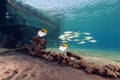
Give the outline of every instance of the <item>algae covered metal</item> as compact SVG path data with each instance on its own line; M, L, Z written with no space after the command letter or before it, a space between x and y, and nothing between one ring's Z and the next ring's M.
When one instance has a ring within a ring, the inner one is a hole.
M16 34L19 34L18 32L20 32L20 35L19 36L20 38L22 35L22 38L18 41L20 41L27 42L25 41L29 42L31 41L33 36L37 35L37 32L42 28L44 28L48 30L47 41L48 39L47 43L48 45L46 46L51 46L55 47L59 41L58 42L58 38L60 30L60 26L61 26L59 21L56 18L48 16L49 15L44 14L44 12L38 10L33 7L26 4L24 4L21 2L19 2L15 0L6 0L6 11L5 9L3 14L6 16L4 16L5 20L1 20L5 22L4 24L6 25L1 26L0 31L1 29L2 34L4 35L4 34L8 36L9 35L16 37L18 37L14 35ZM24 37L25 35L29 36L29 38ZM53 35L54 31L56 34ZM3 38L6 40L4 36ZM3 24L2 22L1 24ZM4 41L3 39L2 41ZM14 34L13 33L14 33L16 33Z

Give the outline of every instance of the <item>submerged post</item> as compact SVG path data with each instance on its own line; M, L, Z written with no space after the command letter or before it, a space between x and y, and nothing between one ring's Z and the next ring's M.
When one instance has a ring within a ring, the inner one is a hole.
M7 0L0 0L0 26L4 26L6 21L6 6Z

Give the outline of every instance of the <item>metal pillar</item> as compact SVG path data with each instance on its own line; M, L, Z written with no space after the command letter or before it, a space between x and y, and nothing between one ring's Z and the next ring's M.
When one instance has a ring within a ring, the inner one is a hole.
M0 26L4 26L6 21L6 6L7 0L0 0Z

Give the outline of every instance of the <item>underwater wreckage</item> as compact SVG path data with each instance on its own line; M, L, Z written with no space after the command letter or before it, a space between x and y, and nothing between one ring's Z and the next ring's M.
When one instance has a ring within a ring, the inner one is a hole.
M6 2L1 2L0 4L4 4L5 5L1 6L3 10L3 11L0 12L1 16L2 16L4 17L0 19L3 22L0 22L0 33L1 35L5 34L4 38L2 35L2 38L5 40L2 40L1 39L0 37L0 42L1 44L0 46L4 46L2 43L6 42L7 41L3 41L6 40L6 35L9 36L10 34L10 37L15 38L18 36L14 35L15 34L19 35L20 38L22 35L22 38L18 40L18 41L30 43L31 39L32 41L32 36L35 36L37 31L42 28L46 28L49 32L48 33L47 39L50 41L47 41L48 46L54 46L54 48L57 44L59 40L56 38L58 38L61 26L59 20L54 17L47 16L47 14L44 14L44 12L39 11L36 9L26 4L21 3L23 2L18 2L15 0L3 0ZM53 35L53 32L55 32L57 33ZM55 43L56 44L51 43L51 41ZM19 34L18 32L20 32L20 36ZM6 45L5 48L6 47L7 47ZM26 37L27 36L29 37Z
M69 66L75 69L82 70L86 72L86 73L91 75L92 74L98 75L103 77L110 78L118 78L119 80L120 76L120 67L118 66L113 65L111 64L107 64L103 66L98 65L92 62L89 62L87 61L82 57L74 53L68 51L64 54L50 51L46 51L45 48L46 50L46 39L44 38L40 38L36 36L33 37L33 42L31 46L27 45L25 45L21 47L6 51L0 53L1 55L10 52L18 51L27 53L33 56L42 58L48 61L55 62L56 64L56 62L62 66L62 67L67 66Z
M32 56L36 56L52 62L58 62L59 64L69 66L79 70L80 69L84 70L86 73L90 74L94 74L99 75L104 77L113 78L120 78L120 67L116 66L110 64L103 66L102 67L94 63L87 62L84 58L71 52L67 52L64 54L53 52L47 51L45 50L46 46L46 42L48 42L45 38L41 38L41 39L35 36L36 37L33 37L32 45L26 45L26 44L18 46L19 47L8 51L2 52L0 54L4 54L8 52L15 51L23 51L32 55ZM15 5L13 0L7 0L10 1L11 1L9 6L7 6L8 10L10 10L10 13L15 16L15 18L20 19L21 19L21 25L16 22L17 21L19 20L14 19L17 20L14 22L13 23L15 25L11 25L13 24L11 23L8 24L10 25L6 25L4 22L5 25L0 25L1 26L0 28L5 31L6 29L5 30L6 26L8 30L8 26L10 27L9 30L11 27L15 27L17 29L21 29L17 27L21 27L26 27L22 25L27 25L27 19L30 22L28 18L29 17L25 18L24 18L23 14L21 13L23 15L19 15L20 13L17 13L17 10L15 14L14 13L14 9L18 9L18 11L21 10L25 11L27 10L19 9L18 5ZM31 24L25 28L25 30L28 29L32 30L35 28L31 28L29 27L33 25ZM42 18L43 20L43 23L40 22L42 26L43 25L49 25L44 23L45 19L44 21L44 18ZM13 34L9 35L10 39L12 38L12 40L14 36L11 35L16 33L11 33ZM51 27L50 30L48 29L49 32L52 28L52 30L56 30ZM37 16L33 14L29 16L35 16L33 17ZM7 36L5 35L4 39L6 39ZM10 33L5 32L8 34ZM11 5L12 3L13 7ZM49 22L50 21L46 22L49 23ZM52 22L50 25L52 24L53 26ZM36 32L38 30L37 28ZM26 41L28 39L27 37ZM13 10L11 10L12 8ZM35 27L37 27L36 25ZM49 28L48 26L47 28ZM2 34L1 32L0 34ZM13 1L13 4L12 2ZM13 11L13 14L12 13ZM37 18L38 20L38 17ZM53 44L53 41L52 42Z

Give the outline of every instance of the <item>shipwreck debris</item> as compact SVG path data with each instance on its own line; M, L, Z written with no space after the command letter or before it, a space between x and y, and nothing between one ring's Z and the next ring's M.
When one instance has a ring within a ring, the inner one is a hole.
M69 51L64 54L53 52L47 51L45 50L46 46L46 39L44 38L40 38L36 36L33 37L33 42L31 46L24 45L23 47L14 49L12 50L7 51L3 52L2 53L2 54L13 51L26 51L33 56L37 56L46 60L56 62L62 65L70 66L71 67L77 69L81 69L85 71L86 73L90 74L94 74L99 75L103 77L114 78L120 78L120 67L112 65L113 64L110 64L103 66L102 67L96 64L91 62L91 63L86 61L84 58L71 52L69 52ZM75 59L71 59L71 57L73 58Z

